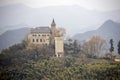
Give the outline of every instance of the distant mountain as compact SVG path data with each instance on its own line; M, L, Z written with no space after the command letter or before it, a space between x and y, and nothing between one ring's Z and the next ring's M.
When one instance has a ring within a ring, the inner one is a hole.
M81 41L87 40L91 38L92 36L97 35L98 35L103 38L104 38L108 43L111 38L115 41L114 42L115 47L120 39L120 23L117 23L111 20L109 20L105 22L104 21L103 25L101 25L98 29L90 31L83 33L79 33L73 36L73 38L78 40ZM19 28L21 29L9 30L4 33L0 35L0 50L5 49L3 48L7 48L12 45L18 43L22 41L29 32L29 28Z
M110 20L106 21L104 24L103 22L103 26L102 24L98 29L90 31L83 33L79 33L75 35L74 34L74 38L78 39L79 40L84 40L88 39L94 35L98 35L106 39L112 39L110 38L120 39L120 34L119 36L120 32L120 23L113 22L112 20Z
M105 22L104 21L103 25L101 25L98 29L90 31L83 33L79 33L73 36L74 39L76 39L80 41L89 40L92 36L97 35L98 35L103 38L107 41L108 44L109 42L109 40L112 39L114 40L114 44L115 48L117 48L117 44L120 39L120 23L113 22L112 20L109 20Z
M19 29L13 30L9 30L7 31L1 35L0 36L0 51L3 49L7 48L13 45L21 42L29 32L29 28L21 28Z
M120 15L120 10L113 11L107 12L101 12L92 10L88 10L79 6L75 5L69 6L53 6L38 8L33 8L26 6L22 4L15 4L13 5L9 5L1 7L0 8L0 33L2 33L10 28L14 27L15 25L29 25L31 27L40 26L38 25L44 26L42 25L47 25L47 26L51 24L52 19L55 18L56 24L59 26L57 27L62 27L66 28L68 34L73 34L79 31L81 32L81 33L86 31L95 29L99 26L105 21L109 19L113 20L114 21L120 22L120 18L119 13ZM19 26L15 26L17 27ZM10 26L12 27L9 27Z

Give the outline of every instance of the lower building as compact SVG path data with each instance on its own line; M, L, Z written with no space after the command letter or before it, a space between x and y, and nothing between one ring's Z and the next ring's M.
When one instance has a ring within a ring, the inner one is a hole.
M28 36L29 43L33 45L49 45L50 43L50 36L51 36L50 32L51 34L50 29L49 27L38 27L36 28L32 28L29 35Z
M64 54L64 46L63 37L55 37L55 53L56 57L62 57Z

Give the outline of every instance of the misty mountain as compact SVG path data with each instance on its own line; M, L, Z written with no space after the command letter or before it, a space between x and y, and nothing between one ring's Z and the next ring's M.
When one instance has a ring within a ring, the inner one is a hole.
M92 10L88 10L79 6L75 5L71 6L53 6L38 8L33 8L26 6L22 4L16 4L12 5L9 5L1 7L0 8L0 34L7 30L9 29L7 28L11 28L16 25L27 25L30 27L42 26L47 25L47 26L51 24L52 19L55 18L55 21L58 26L58 27L62 27L66 28L68 34L73 34L77 32L81 31L81 33L86 31L91 30L98 28L103 22L109 19L113 20L114 21L120 22L120 18L119 13L120 15L120 10L105 12L101 12ZM19 26L15 26L17 27Z
M88 31L84 33L79 33L73 36L73 38L78 40L81 41L87 40L91 38L92 36L97 35L98 35L103 38L104 38L108 43L111 38L114 40L114 45L116 46L118 41L120 40L120 34L119 36L120 32L120 23L113 22L112 20L107 20L109 21L104 22L98 29L90 31ZM7 48L12 45L13 45L22 41L29 32L29 28L19 28L21 29L9 30L7 31L1 35L0 36L0 50L5 49L3 48Z
M92 37L96 35L97 35L105 39L107 42L108 48L109 46L109 40L112 39L114 40L114 44L115 48L117 48L117 44L120 39L120 23L113 22L112 20L109 20L105 22L104 21L103 25L101 25L98 29L90 31L83 33L79 33L73 36L73 38L78 40L81 41L88 40Z
M3 49L7 48L15 44L19 43L26 37L29 32L29 28L19 28L21 29L9 30L7 31L1 35L0 36L0 51Z

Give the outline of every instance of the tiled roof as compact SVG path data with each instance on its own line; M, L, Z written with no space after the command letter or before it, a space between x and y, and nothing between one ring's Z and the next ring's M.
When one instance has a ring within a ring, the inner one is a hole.
M49 27L35 27L37 28L32 28L30 32L33 33L50 33L50 31L51 31Z

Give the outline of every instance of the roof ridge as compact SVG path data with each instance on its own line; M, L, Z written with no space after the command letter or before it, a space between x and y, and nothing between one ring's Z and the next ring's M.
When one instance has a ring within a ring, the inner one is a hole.
M50 27L35 27L37 28L33 28L31 29L31 33L50 33L51 30Z
M51 28L48 26L40 26L35 28L47 28L45 27L49 28L47 27Z

